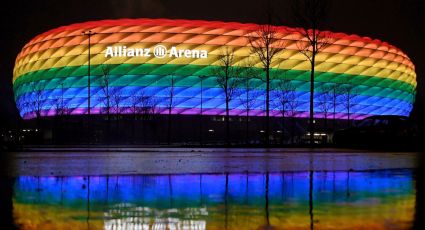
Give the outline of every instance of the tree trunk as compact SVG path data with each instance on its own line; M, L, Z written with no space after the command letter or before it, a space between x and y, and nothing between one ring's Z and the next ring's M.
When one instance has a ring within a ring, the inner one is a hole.
M337 98L336 92L336 88L334 88L333 91L333 131L337 130L336 129L336 96ZM336 87L336 86L337 85L333 86Z
M324 120L325 131L327 132L328 130L328 115L329 114L325 113Z
M121 138L120 136L119 121L119 115L117 112L116 117L116 130L115 134L116 132L117 138L115 139L119 140Z
M313 210L314 212L313 205L313 171L310 171L309 174L309 206L310 224L310 229L314 229L314 215Z
M111 134L110 129L111 129L110 125L111 127L110 120L109 109L108 107L107 122L107 129L106 136L107 134L106 139L107 144L111 143L110 142L110 132Z
M327 137L328 129L328 114L326 111L324 119L324 123L325 129L324 127L326 135L325 144L327 144L328 140L328 135Z
M226 95L226 145L229 146L230 146L230 132L229 115L229 101Z
M266 120L265 143L266 146L269 146L270 128L270 122L269 109L269 105L270 81L270 73L269 64L266 68Z
M348 111L346 112L348 112L347 116L348 120L348 127L351 127L350 116L350 104L348 104Z
M246 110L246 145L249 145L249 136L250 138L249 131L249 113L251 105L249 99L249 91L250 93L249 86L249 78L246 78Z
M200 145L202 148L203 144L203 80L202 76L200 76L201 78L200 77L201 89L201 108L199 120L200 122L200 131L199 129Z
M265 229L269 229L270 227L270 219L269 202L269 172L266 172L266 176L265 197L265 204L266 220L266 224L267 228Z
M229 173L226 173L225 186L224 202L225 220L224 226L225 228L223 229L228 229L228 199L229 183Z
M136 129L135 127L137 123L136 120L136 115L137 117L136 113L133 114L133 118L132 133L132 143L135 144L136 140L136 136L135 138L136 134L135 136L136 132L135 134Z
M295 119L292 115L291 119L292 123L291 121L292 124L291 125L291 142L292 146L294 144L295 128Z
M201 115L199 116L200 128L199 133L200 137L199 135L200 139L199 139L200 141L200 145L202 148L203 144L203 122L202 109L201 111Z
M285 137L284 133L285 121L285 114L283 113L285 113L283 110L282 117L282 126L281 141L282 146L284 143L284 137Z
M144 115L142 115L141 122L141 132L142 130L141 138L142 140L141 141L144 145L146 142L146 134L145 136L146 130L146 126L145 122L146 122Z
M167 132L167 144L170 145L171 137L171 107L170 107L168 115L168 119Z
M249 109L247 109L246 118L246 144L249 145L249 136L250 138L249 133Z
M310 108L309 123L310 141L310 145L314 145L314 102L314 80L315 62L315 54L313 53L312 57L311 66L310 85Z

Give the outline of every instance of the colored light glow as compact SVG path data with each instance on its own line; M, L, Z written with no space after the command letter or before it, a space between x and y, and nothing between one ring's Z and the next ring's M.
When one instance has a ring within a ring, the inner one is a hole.
M161 224L161 220L171 220L169 224L178 223L182 225L191 223L204 226L208 229L223 229L226 217L230 229L256 229L265 224L265 197L268 197L270 225L275 226L284 226L290 229L305 228L309 226L309 172L295 172L293 173L270 173L267 186L265 174L222 174L106 176L74 177L38 177L22 176L17 178L14 189L14 217L19 226L50 226L53 230L71 223L79 226L90 222L90 226L100 228L111 225L147 223L151 225ZM313 172L313 209L316 228L343 228L348 229L365 228L384 229L390 224L400 229L410 229L413 221L415 201L415 193L412 170L384 170L371 172ZM88 196L90 200L90 214L87 210Z
M17 57L15 65L13 82L16 101L22 117L31 119L36 115L34 103L40 104L42 116L55 116L60 100L70 114L87 114L87 38L80 33L89 29L97 33L91 37L91 114L101 113L105 98L99 87L102 66L110 66L110 86L116 88L122 98L120 113L131 113L131 96L146 94L158 102L158 112L165 111L168 99L167 91L170 86L169 76L174 76L176 85L172 114L200 114L201 91L203 95L203 115L223 115L225 106L224 94L210 70L219 64L218 57L222 48L233 47L240 66L249 57L254 59L250 52L247 36L252 36L253 32L259 26L252 24L182 20L154 19L121 19L80 23L51 30L38 36L27 43ZM370 115L409 115L414 98L416 85L416 76L413 63L404 53L395 47L379 40L339 33L331 33L332 44L317 56L315 84L315 109L316 117L322 117L319 106L322 85L343 84L353 86L356 95L351 104L350 119L360 119ZM309 63L297 50L296 40L302 38L295 29L279 26L279 33L289 46L277 55L277 60L272 69L273 75L280 79L284 77L291 80L297 91L297 105L296 112L287 116L308 117ZM105 58L106 46L123 45L130 48L151 47L158 44L169 47L174 46L183 49L202 49L208 51L208 59L183 58L165 58L123 57ZM265 82L259 79L253 79L249 85L257 90L258 97L250 112L251 116L264 116L264 108ZM243 101L236 95L230 105L230 115L245 115ZM279 109L272 104L277 104L271 92L271 116L280 116ZM336 108L336 118L347 118L346 109L341 105ZM238 95L243 95L246 91L241 85ZM205 76L202 89L199 76ZM258 61L252 68L261 68Z

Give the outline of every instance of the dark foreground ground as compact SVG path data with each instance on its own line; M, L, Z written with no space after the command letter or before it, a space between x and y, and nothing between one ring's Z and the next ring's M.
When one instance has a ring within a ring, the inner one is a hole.
M236 173L247 172L256 173L290 171L327 171L372 170L410 168L418 168L422 154L415 152L384 152L362 151L346 149L309 149L305 148L283 149L275 148L271 149L215 148L145 148L123 147L104 147L88 148L84 147L64 148L54 148L44 147L32 148L28 147L22 152L3 153L3 165L0 170L2 174L14 176L22 175L43 176L103 175L126 174L180 174L203 173Z
M24 151L1 153L1 214L2 226L21 229L215 229L408 229L423 229L425 183L423 154L416 152L380 152L343 149L274 149L176 148L135 148L117 147L33 148L27 147Z

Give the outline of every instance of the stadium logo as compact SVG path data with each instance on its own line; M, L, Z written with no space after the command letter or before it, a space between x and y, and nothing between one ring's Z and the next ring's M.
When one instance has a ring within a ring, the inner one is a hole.
M149 48L128 48L125 46L107 46L105 53L105 57L148 57L163 58L167 57L174 58L195 58L200 59L198 58L204 59L208 57L208 53L207 50L187 49L178 49L177 47L173 46L168 50L165 46L161 45L156 45L153 49Z

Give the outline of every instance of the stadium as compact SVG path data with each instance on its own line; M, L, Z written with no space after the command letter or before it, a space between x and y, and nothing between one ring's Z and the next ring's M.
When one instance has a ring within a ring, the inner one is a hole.
M215 69L221 67L220 56L225 48L234 51L234 66L245 70L237 78L246 80L247 84L237 84L233 98L229 104L230 116L242 116L246 115L245 96L249 91L254 95L248 116L265 116L265 82L261 64L252 52L250 42L259 25L228 22L161 19L120 19L78 23L53 29L37 36L26 44L16 58L13 81L14 95L21 117L29 119L39 116L54 116L65 111L69 115L100 114L105 113L105 107L111 113L131 114L141 110L135 109L145 106L141 98L149 97L155 108L155 113L181 115L225 115L225 93L218 83ZM353 100L349 109L340 102L332 109L336 118L345 119L349 114L352 119L360 119L372 115L409 115L414 101L416 82L415 68L409 57L399 49L385 42L367 37L330 32L330 44L316 56L315 89L315 117L324 117L319 105L323 99L324 89L334 86L352 86ZM307 117L309 112L310 63L298 50L297 44L304 39L297 28L277 27L279 39L285 43L277 55L271 67L272 78L271 82L270 115L277 117L282 115L276 105L277 96L273 92L279 81L288 80L294 87L296 109L286 116ZM109 77L106 85L111 95L105 93L105 76ZM116 110L109 99L115 97ZM248 76L255 69L258 76ZM343 98L341 92L335 98Z

